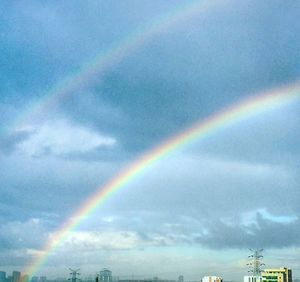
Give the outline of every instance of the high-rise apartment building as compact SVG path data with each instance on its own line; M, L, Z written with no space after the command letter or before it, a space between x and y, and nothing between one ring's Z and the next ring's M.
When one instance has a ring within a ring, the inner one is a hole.
M2 271L0 271L0 282L6 282L6 272Z
M111 271L107 269L104 269L100 271L99 276L99 281L102 282L112 282L112 273Z
M13 271L12 274L12 282L21 282L21 272L17 271Z
M222 278L221 278L217 276L206 276L202 278L202 282L221 282L223 281Z
M292 270L285 267L283 268L265 269L262 273L262 282L292 282Z
M27 275L23 275L21 279L22 282L29 282L29 276Z
M182 275L181 274L178 278L178 282L184 282L184 276Z
M32 276L31 278L31 282L38 282L38 279L40 279L36 276Z
M47 280L46 276L40 276L39 281L40 282L47 282Z

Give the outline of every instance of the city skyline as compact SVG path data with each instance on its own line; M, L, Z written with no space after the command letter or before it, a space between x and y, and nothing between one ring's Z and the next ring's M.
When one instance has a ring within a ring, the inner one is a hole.
M276 268L286 266L292 269L295 277L300 277L300 211L299 207L300 193L300 83L300 1L221 0L185 1L181 0L67 1L4 1L0 1L0 62L0 268L9 272L17 270L32 276L60 277L69 267L93 274L104 266L123 275L144 275L148 273L176 273L176 277L182 274L187 280L212 274L235 282L245 275L248 248L265 249L266 265Z
M125 275L115 274L114 276L112 271L106 268L103 269L91 275L91 274L86 275L85 277L81 275L81 271L79 268L75 270L70 268L65 272L69 274L62 278L51 278L49 279L45 276L33 276L31 277L18 271L13 271L11 275L6 276L6 272L0 270L0 282L32 282L63 281L69 281L73 282L80 281L118 282L143 281L147 282L162 281L172 281L183 282L192 280L186 280L184 275L180 274L177 279L170 276L167 278L152 274L140 275L136 276L132 273L131 275ZM292 277L292 270L286 267L281 267L279 268L268 268L262 269L260 273L244 275L243 278L244 282L290 282L297 281L300 279ZM193 280L191 281L212 282L232 281L219 276L213 276L207 274L199 279ZM166 275L166 273L161 273L158 275Z

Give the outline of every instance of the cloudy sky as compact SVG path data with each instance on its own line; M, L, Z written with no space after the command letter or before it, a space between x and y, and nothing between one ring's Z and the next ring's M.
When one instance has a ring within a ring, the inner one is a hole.
M175 0L71 1L0 1L0 269L8 272L23 269L32 262L55 233L99 187L140 156L161 142L225 107L258 93L300 80L300 2L292 0L199 1L198 10L186 16L179 16L196 2ZM177 278L182 273L186 279L199 280L204 275L221 275L226 280L240 281L247 272L246 261L250 248L264 248L264 261L268 267L287 266L293 269L294 277L300 277L300 186L300 99L241 120L173 152L134 178L81 223L52 254L38 273L54 278L68 275L68 267L80 267L83 276L93 275L103 267L110 268L116 276ZM90 66L106 54L112 54L108 64L87 75ZM66 85L71 85L60 98L57 94ZM135 41L139 43L129 48L123 44ZM171 17L179 19L170 24Z

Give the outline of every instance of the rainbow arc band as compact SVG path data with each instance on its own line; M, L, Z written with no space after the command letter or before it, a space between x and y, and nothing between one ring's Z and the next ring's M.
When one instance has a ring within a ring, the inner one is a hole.
M40 120L52 108L62 100L69 95L80 89L87 87L92 83L93 79L97 78L130 55L149 40L155 36L163 33L182 22L204 13L214 8L218 8L231 2L231 0L194 0L196 1L187 2L183 5L179 5L169 12L161 15L152 22L146 25L113 45L105 52L101 52L96 55L93 60L83 65L79 71L71 75L66 77L47 92L42 99L38 101L24 112L9 126L7 131L2 135L8 135L15 130L22 129L28 122L36 119ZM53 239L49 241L39 256L23 272L33 275L46 260L50 253L68 236L64 230L75 228L79 223L81 216L77 217L80 212L77 212L75 216L64 224L61 228L55 235ZM126 177L133 178L135 173L134 172L139 170L138 164L134 164L130 167L130 171L125 170L117 180L113 180L104 187L102 192L97 192L97 198L108 197L108 194L113 194L114 190L109 187L120 186ZM141 158L139 162L145 164L154 162L151 157L151 154L146 154L146 156ZM81 208L84 209L88 206L98 205L101 203L87 203ZM164 148L159 148L156 153L158 154Z
M88 198L72 217L64 223L58 231L51 238L40 253L28 267L23 272L33 276L47 260L51 255L64 241L73 230L90 214L104 202L111 197L120 189L132 179L171 152L188 144L194 140L199 140L229 125L239 121L252 115L261 113L266 110L274 108L293 101L299 99L299 93L300 85L297 83L284 87L275 89L268 92L257 95L223 110L205 119L200 121L184 131L167 140L146 153L98 189L92 196ZM83 65L79 71L71 75L66 77L52 88L34 105L20 115L8 129L7 136L14 130L20 128L30 120L35 118L39 118L67 96L82 88L88 87L92 81L130 55L137 49L153 37L166 31L183 21L208 11L212 8L224 5L231 0L203 0L201 1L193 1L186 4L178 6L170 12L162 15L155 21L147 25L120 41L113 45L105 52L98 53L91 61Z
M27 110L20 113L14 121L5 128L0 128L0 137L4 138L14 133L14 131L23 130L33 121L41 122L47 117L47 113L66 97L71 95L79 89L83 89L91 85L94 79L97 79L115 65L119 63L152 38L169 30L173 27L184 21L209 11L210 9L224 5L232 0L193 0L187 1L168 12L161 15L153 21L138 29L133 33L114 44L104 52L100 52L90 61L82 65L80 70L66 77L44 94L42 98L29 106ZM53 240L49 241L39 256L25 269L25 273L33 275L46 260L51 253L67 235L63 230L67 230L71 226L76 227L78 219L73 218L64 224L58 233L56 233ZM99 192L97 196L106 195L110 189L109 183L102 193ZM120 181L112 181L111 185L118 185ZM145 159L140 161L146 162Z
M94 81L99 81L103 75L110 69L132 54L146 43L152 38L169 30L180 23L187 20L200 15L216 7L227 4L230 0L198 0L187 2L183 5L179 5L170 11L159 16L153 21L138 29L133 33L113 44L105 51L100 52L90 61L82 65L79 71L67 76L48 91L41 99L37 101L15 119L8 129L7 136L15 129L21 129L26 126L28 122L38 120L39 122L47 116L46 113L64 99L80 89L84 89L92 85Z
M238 103L232 105L196 123L187 129L178 134L155 147L146 153L100 187L88 198L69 220L65 222L49 241L41 252L41 255L36 258L30 266L25 269L25 273L32 275L45 263L53 251L61 245L71 232L75 230L85 218L86 218L119 190L127 184L138 175L170 153L175 151L196 140L200 140L212 134L216 133L221 129L244 120L290 103L300 100L300 83L295 83L252 96Z

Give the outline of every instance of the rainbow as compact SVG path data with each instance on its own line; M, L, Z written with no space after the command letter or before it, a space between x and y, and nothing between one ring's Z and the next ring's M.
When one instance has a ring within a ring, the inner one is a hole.
M49 241L36 259L25 271L25 273L33 274L45 263L53 251L61 245L71 232L75 230L86 217L93 212L108 199L113 196L116 192L142 172L150 167L170 153L186 145L195 140L200 140L212 134L217 132L221 129L247 118L284 105L293 101L297 101L300 97L300 83L295 83L255 95L236 104L230 106L196 123L191 127L150 150L103 185L97 189L95 193L90 196L68 221L65 222Z
M0 129L0 137L6 137L14 133L14 131L23 130L32 122L36 121L41 122L47 117L47 112L52 108L56 106L59 102L79 89L84 89L93 83L94 80L99 80L105 72L123 60L156 35L162 34L183 21L191 18L207 11L212 8L220 6L220 4L226 4L229 0L193 0L188 3L177 6L169 12L161 15L152 22L147 24L141 28L139 28L133 33L112 45L105 51L100 52L90 61L82 65L78 72L72 73L64 78L42 95L42 98L32 103L11 123ZM57 245L59 241L63 240L64 232L59 232L51 242L45 248L41 253L47 253ZM27 268L25 272L30 274L34 273L45 260L47 256L41 255L40 258ZM67 222L61 230L68 228L71 222Z
M147 24L141 28L139 28L133 33L110 46L110 48L97 54L91 61L81 66L80 70L67 76L52 88L39 100L30 105L9 127L9 130L26 128L27 123L31 121L38 121L40 122L46 118L46 113L62 100L79 89L84 89L90 85L95 81L99 81L104 73L114 66L119 63L152 38L157 35L165 32L181 22L200 14L220 4L224 4L229 0L196 0L183 5L177 6L172 10L167 13L161 15L152 22Z

